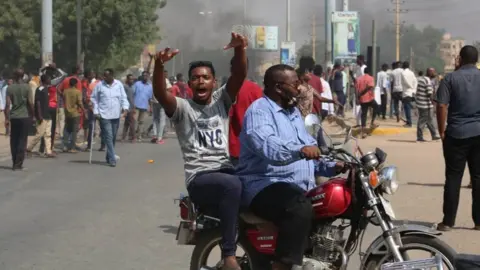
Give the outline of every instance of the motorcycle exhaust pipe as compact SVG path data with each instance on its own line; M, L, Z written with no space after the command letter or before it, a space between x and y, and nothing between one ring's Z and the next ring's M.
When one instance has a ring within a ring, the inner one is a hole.
M217 270L217 268L210 267L204 266L203 266L198 270Z

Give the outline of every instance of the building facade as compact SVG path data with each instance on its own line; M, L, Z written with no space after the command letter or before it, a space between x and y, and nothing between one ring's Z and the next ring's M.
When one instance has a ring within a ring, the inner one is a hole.
M456 64L458 55L459 55L461 49L465 44L465 40L461 39L456 39L452 38L450 34L449 35L448 33L444 35L440 45L440 49L441 57L444 62L444 72L447 73L454 71Z

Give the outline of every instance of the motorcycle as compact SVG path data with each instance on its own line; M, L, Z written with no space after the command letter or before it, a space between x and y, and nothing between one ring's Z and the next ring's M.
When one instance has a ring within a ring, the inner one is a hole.
M387 154L379 148L364 154L349 131L348 132L343 143L330 143L322 150L323 158L344 162L349 169L347 177L335 177L307 192L306 195L312 202L314 214L308 247L305 251L303 265L293 269L333 269L346 269L351 256L358 250L361 258L360 269L374 270L413 269L454 269L456 253L451 247L438 238L441 233L435 229L417 224L394 225L395 213L385 195L394 195L399 186L396 166L385 166ZM195 245L190 264L190 270L221 269L222 261L213 266L206 265L208 258L214 247L218 246L221 238L219 227L220 220L205 209L198 209L187 196L181 196L179 200L181 222L178 228L176 240L179 245ZM258 270L271 269L271 263L276 246L277 234L274 225L246 211L241 211L238 226L237 244L246 252L243 256L236 256L243 270ZM363 236L369 224L380 227L383 233L375 239L365 251L361 250ZM420 250L429 252L434 257L418 260L410 260L407 251ZM305 120L306 128L321 125L316 115L309 115Z

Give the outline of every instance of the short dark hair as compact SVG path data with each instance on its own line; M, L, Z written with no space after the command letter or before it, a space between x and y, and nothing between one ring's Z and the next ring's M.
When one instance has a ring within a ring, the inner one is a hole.
M113 77L114 73L113 69L109 68L107 68L103 71L106 72L110 73Z
M128 74L127 73L126 78L133 77L133 74Z
M210 69L213 76L214 78L215 76L215 70L213 66L212 62L208 61L194 61L189 64L189 69L188 73L190 78L193 70L200 67L206 67Z
M465 45L460 51L460 55L462 62L462 64L476 64L478 61L478 51L476 47L469 45Z
M178 73L176 76L176 79L179 80L183 80L183 74L182 73Z
M387 69L388 69L388 64L384 63L382 66L382 70Z
M410 63L408 61L404 61L402 65L403 70L404 69L406 69L410 68Z
M145 70L145 71L142 72L142 76L151 74L149 72Z
M42 74L44 75L41 75L40 79L42 83L46 83L52 78L48 75L46 74Z
M277 64L267 69L264 76L264 83L265 87L273 87L275 83L276 85L278 82L278 78L280 73L282 73L286 71L295 71L294 68L288 65L282 64Z
M77 86L76 85L78 82L79 81L75 78L71 78L69 81L70 88L71 87Z
M418 74L418 76L424 76L424 72L423 71L419 71Z
M391 65L393 69L397 68L397 62L396 61L391 64Z
M357 58L359 60L364 61L365 59L364 55L358 55Z
M315 65L313 69L313 74L317 76L321 76L323 73L323 67L320 65Z

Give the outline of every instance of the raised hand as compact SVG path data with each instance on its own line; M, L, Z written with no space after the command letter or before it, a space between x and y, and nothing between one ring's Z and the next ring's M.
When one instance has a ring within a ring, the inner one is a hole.
M175 57L180 51L177 49L172 50L169 48L165 48L165 49L157 53L155 57L157 63L159 60L161 64L162 64L169 61Z
M231 35L231 40L229 44L225 46L224 45L224 50L227 50L233 48L245 48L248 46L248 42L247 38L239 34L232 32Z

